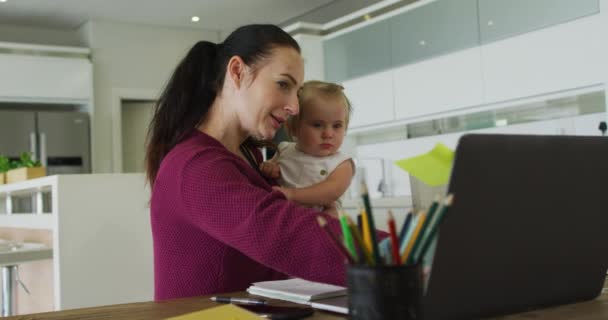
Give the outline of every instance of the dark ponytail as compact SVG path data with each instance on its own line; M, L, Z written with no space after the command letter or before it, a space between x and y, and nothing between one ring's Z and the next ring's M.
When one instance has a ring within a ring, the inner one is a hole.
M147 178L151 186L153 185L161 163L163 159L175 145L184 140L191 131L203 120L223 85L227 64L231 57L238 56L248 65L252 66L261 59L270 55L271 51L274 47L290 47L300 51L298 44L291 36L277 26L271 25L248 25L239 28L230 34L222 44L216 44L206 41L201 41L194 45L178 65L161 95L156 105L153 118L148 129L146 156L146 164ZM248 139L246 143L250 143L252 139Z

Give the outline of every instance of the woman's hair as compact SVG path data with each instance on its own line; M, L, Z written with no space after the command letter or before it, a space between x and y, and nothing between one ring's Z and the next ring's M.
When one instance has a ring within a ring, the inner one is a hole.
M147 179L152 186L157 175L161 161L175 145L185 139L192 130L203 120L223 85L228 61L234 56L239 56L245 64L252 67L261 60L270 56L272 49L279 47L289 47L301 52L298 44L290 35L280 28L274 25L247 25L237 29L226 38L223 43L216 44L208 41L201 41L195 44L178 65L156 104L154 114L148 130L146 156ZM246 143L250 145L254 143L253 139L247 139Z
M298 99L300 108L300 112L296 115L289 118L286 123L286 127L287 131L293 140L295 137L295 130L298 126L300 121L305 113L308 106L313 103L318 103L319 99L326 100L336 99L341 101L346 109L345 129L348 127L349 119L352 112L352 107L349 100L344 93L344 89L341 85L333 83L315 80L311 80L304 83L298 94Z

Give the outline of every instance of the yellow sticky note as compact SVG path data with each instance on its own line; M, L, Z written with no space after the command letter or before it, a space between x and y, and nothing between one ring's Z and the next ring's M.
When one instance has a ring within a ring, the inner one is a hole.
M168 318L165 320L199 320L203 319L226 320L258 320L262 319L254 313L248 311L232 304L227 304L220 306L211 308L195 312L190 313L175 317Z
M402 159L395 162L396 165L421 181L430 186L436 186L443 185L448 183L454 157L454 152L446 146L440 143L439 143L429 152L415 157L404 159Z

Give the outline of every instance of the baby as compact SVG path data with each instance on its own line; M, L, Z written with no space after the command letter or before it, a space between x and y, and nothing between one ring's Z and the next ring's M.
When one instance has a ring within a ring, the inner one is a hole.
M259 166L262 173L270 177L278 179L280 187L273 187L282 192L287 198L303 205L320 209L333 207L349 186L355 171L355 166L350 156L339 151L344 139L351 111L351 106L340 85L319 81L307 81L303 86L298 96L301 113L287 120L286 125L287 132L295 142L280 142L276 155L269 161L264 162Z

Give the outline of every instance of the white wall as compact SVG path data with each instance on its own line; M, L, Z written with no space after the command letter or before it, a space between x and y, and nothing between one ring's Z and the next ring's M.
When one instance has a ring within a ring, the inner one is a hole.
M105 173L114 171L112 139L112 109L117 92L122 90L141 91L160 93L176 65L190 47L200 40L218 41L219 37L219 32L196 29L172 28L99 21L89 21L79 29L81 38L92 51L92 59L94 71L94 108L92 120L92 155L94 172Z
M11 42L48 45L69 46L83 46L84 44L78 33L78 30L65 30L45 28L29 27L0 24L0 42Z
M301 48L301 52L304 59L305 77L305 81L312 80L324 80L324 57L322 37L321 36L301 34L302 35L295 35L294 38L297 41Z

